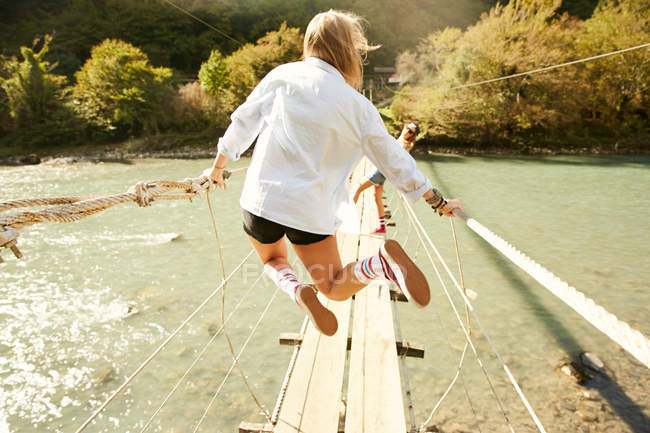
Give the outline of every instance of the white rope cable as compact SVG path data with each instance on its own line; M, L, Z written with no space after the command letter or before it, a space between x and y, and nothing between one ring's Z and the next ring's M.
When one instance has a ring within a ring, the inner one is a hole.
M467 296L463 293L462 289L451 272L437 249L426 232L414 211L408 202L405 202L407 211L412 217L417 226L429 245L435 253L461 295L466 304L472 313L483 334L497 357L510 381L521 400L540 432L545 433L545 430L531 405L519 386L516 380L494 344L486 330L483 326L476 312L473 308ZM464 326L462 327L473 350L475 349ZM402 195L402 201L406 200Z
M203 414L199 420L193 431L193 433L197 432L201 424L207 415L216 398L220 393L233 370L238 363L241 356L244 352L246 347L262 321L279 291L279 288L276 288L261 315L249 334L238 354L233 360L229 369L224 378L215 392Z
M134 372L115 390L93 414L76 430L76 433L81 433L111 402L167 345L193 318L219 291L234 275L248 259L252 255L254 251L252 248L250 251L228 276L181 324L174 330Z
M631 51L641 49L650 46L650 43L645 43L640 45L593 56L576 60L541 68L491 79L484 80L479 82L470 83L456 86L446 89L440 89L449 91L478 86L485 84L496 82L508 79L527 75L531 75L559 68L594 60ZM420 95L424 93L430 93L438 91L438 89L432 89L416 92L403 92L399 91L395 92L399 95Z
M466 222L467 226L514 263L569 306L586 320L626 350L647 367L650 368L650 340L640 332L634 329L601 306L536 262L475 220L460 212L455 213Z
M200 361L207 350L220 334L224 326L220 326L220 328L216 331L205 345L201 351L194 359L190 366L186 370L182 376L168 393L153 414L152 414L147 422L140 431L140 433L144 433L151 424L154 419L160 412L174 393L189 374L196 364ZM229 314L225 321L226 324L251 292L264 274L262 271L246 292L241 297L237 304Z

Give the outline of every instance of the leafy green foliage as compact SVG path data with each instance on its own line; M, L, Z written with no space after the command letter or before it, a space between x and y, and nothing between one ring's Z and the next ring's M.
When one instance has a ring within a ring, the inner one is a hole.
M161 114L163 102L170 92L172 74L170 69L151 66L147 57L140 49L122 41L109 39L94 47L91 53L91 57L75 75L77 82L72 89L73 106L76 113L90 122L107 130L119 130L130 133L137 133L144 129L154 131L158 129L157 119Z
M222 96L224 90L228 87L229 81L229 69L226 61L222 54L215 48L211 53L209 59L202 64L198 75L200 84L203 90L214 97Z
M39 51L26 47L21 48L22 61L15 59L2 59L3 76L0 76L0 85L4 91L5 95L3 103L8 110L9 114L18 127L26 127L54 120L58 111L62 109L61 100L64 86L66 82L66 77L49 73L54 66L44 60L51 38L46 36ZM35 45L39 42L35 40Z
M254 44L247 44L236 51L226 59L226 63L229 75L229 82L225 90L224 104L233 109L244 101L248 95L262 78L274 68L282 64L298 60L302 54L303 37L298 28L290 28L283 22L279 29L268 33Z
M497 5L476 24L463 31L451 28L433 33L413 51L402 54L398 60L398 72L410 85L394 101L391 108L399 120L415 119L420 121L430 136L444 135L476 142L491 143L501 140L516 142L533 138L544 141L553 137L571 138L608 127L611 134L628 134L634 132L632 125L621 124L622 119L647 119L648 53L639 52L533 75L529 75L469 88L453 89L458 86L531 70L642 43L647 38L649 9L640 7L641 0L626 0L606 2L585 22L558 12L561 0L514 0L504 6Z

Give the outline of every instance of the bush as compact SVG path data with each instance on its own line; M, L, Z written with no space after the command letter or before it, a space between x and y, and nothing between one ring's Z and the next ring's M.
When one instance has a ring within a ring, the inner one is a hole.
M283 22L279 29L268 33L257 41L255 45L248 43L224 59L217 50L213 50L208 60L202 64L199 76L202 87L213 97L221 112L231 112L246 99L249 94L264 76L274 68L282 64L299 60L302 53L303 36L297 28L290 28Z
M49 73L55 66L44 60L51 40L51 36L46 36L43 40L42 47L37 53L34 48L39 42L38 38L34 43L34 47L21 47L22 60L1 58L3 72L0 76L0 85L6 94L0 100L0 105L4 106L6 111L13 120L17 128L25 128L55 120L63 109L64 89L66 77Z
M180 87L174 97L169 99L168 116L170 127L178 131L193 131L217 127L224 127L227 122L226 116L222 115L214 105L213 99L205 92L199 82L195 81L186 84Z
M73 105L74 109L81 117L106 130L132 134L144 131L158 131L158 118L162 116L165 98L170 95L172 72L167 68L151 66L147 57L141 50L123 41L108 39L92 49L90 58L75 75L77 83L72 87Z
M647 40L650 8L644 7L641 0L607 0L597 9L592 18L584 22L559 12L560 0L514 0L504 6L498 5L482 16L479 22L465 31L447 29L433 33L413 51L401 55L398 61L398 74L404 78L408 86L395 99L391 107L398 121L405 119L418 119L430 136L443 135L475 142L493 142L503 140L514 142L532 139L544 142L559 139L572 140L590 130L601 136L604 129L609 129L609 135L630 132L634 129L624 123L644 117L647 128L648 100L648 70L647 53L640 51L532 75L528 75L474 87L451 90L454 87L535 69L639 44Z
M220 52L216 49L212 50L209 59L201 65L198 76L201 88L210 95L216 98L222 96L229 83L229 69L226 60Z

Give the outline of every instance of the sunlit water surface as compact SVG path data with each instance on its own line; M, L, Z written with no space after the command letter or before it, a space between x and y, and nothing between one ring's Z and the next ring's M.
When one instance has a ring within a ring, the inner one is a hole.
M72 224L38 224L22 230L19 245L25 257L18 261L5 249L0 274L0 432L73 432L220 283L218 253L206 200L158 202L145 209L127 203ZM466 157L435 155L418 161L423 172L448 195L462 197L466 212L643 333L650 336L650 234L650 158L555 157L545 158ZM465 284L479 294L474 304L480 322L549 432L650 432L650 371L457 221L456 226ZM280 332L298 332L304 315L283 295L273 298L274 288L266 278L257 279L262 268L252 256L226 288L227 331L237 352L248 342L239 360L258 399L271 411L293 349L277 345ZM391 187L386 195L397 226L389 228L389 235L405 243L429 278L433 293L431 306L420 311L404 303L398 306L403 338L425 346L426 358L406 360L417 422L423 422L456 373L465 341L448 300ZM236 369L229 375L231 356L223 336L218 336L156 417L147 432L192 432L202 418L198 431L235 432L240 421L264 421ZM126 164L57 163L0 169L0 199L118 193L141 180L178 180L199 174L211 161L141 160ZM139 432L221 325L221 297L219 293L86 431L95 432ZM460 378L431 420L443 431L508 431L507 422L473 353L468 350ZM233 178L226 191L211 194L228 274L251 249L241 229L238 198L243 178ZM474 317L470 323L476 348L515 431L537 431ZM414 208L452 270L458 272L449 220L436 217L422 202ZM595 353L607 364L607 375L597 374L582 387L558 371L558 365L586 350ZM452 283L443 279L463 319L465 314ZM268 310L249 340L248 338L267 306Z

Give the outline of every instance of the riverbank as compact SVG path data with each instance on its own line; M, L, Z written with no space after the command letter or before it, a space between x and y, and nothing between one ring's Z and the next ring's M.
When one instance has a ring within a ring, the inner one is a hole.
M58 146L18 149L0 148L0 166L32 165L57 159L64 159L69 161L110 162L149 158L194 159L209 158L215 156L217 137L208 137L204 134L196 135L160 135L127 140L109 144L91 144L80 146ZM494 144L488 145L469 144L458 141L425 138L418 141L412 153L416 156L437 153L459 155L495 155L506 156L539 155L544 156L567 155L597 156L602 155L650 155L650 139L646 137L617 141L613 140L590 146L558 145L551 146Z

